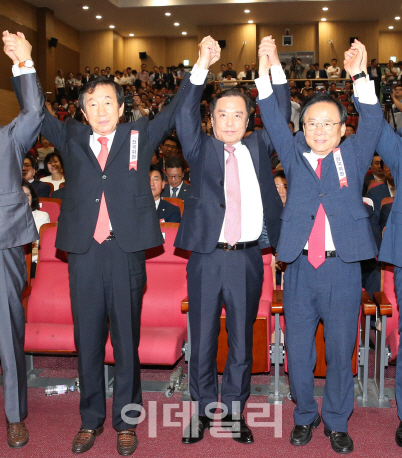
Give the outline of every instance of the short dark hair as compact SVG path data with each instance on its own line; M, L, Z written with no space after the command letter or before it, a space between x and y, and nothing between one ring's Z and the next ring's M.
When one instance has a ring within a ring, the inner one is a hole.
M356 131L355 126L354 126L351 124L346 124L346 127L351 127L354 131L355 133ZM375 152L374 156L377 155L378 156L377 152L376 154Z
M92 94L95 90L98 85L108 85L114 88L119 107L124 103L124 92L121 86L113 81L106 77L99 77L94 80L90 81L83 86L80 90L78 100L81 108L85 113L85 97L86 93Z
M48 164L50 160L54 157L57 157L61 165L62 171L64 168L64 166L61 154L57 151L53 151L55 152L48 153L45 158L44 161L44 168L47 173L48 171Z
M319 63L317 62L313 64L315 65L313 66L319 66Z
M29 189L31 194L32 199L31 208L32 211L39 210L40 208L39 198L34 188L31 183L24 179L22 179L22 187L25 187Z
M338 97L338 92L334 90L330 91L330 96L335 96L336 100Z
M331 61L331 62L335 60L337 63L337 59L336 58L332 58Z
M371 59L371 64L373 64L373 62L374 62L378 59L375 58L373 59Z
M151 165L150 168L150 172L156 171L157 172L160 174L162 181L163 179L163 173L161 169L158 165Z
M286 62L281 62L282 67L283 66L286 66Z
M25 156L25 159L27 159L31 162L31 166L36 170L37 170L37 160L35 156L32 152L28 151Z
M301 123L304 124L304 117L308 109L313 105L317 103L321 103L325 102L333 104L337 107L339 113L341 125L346 123L347 116L347 112L345 106L339 101L332 98L331 95L323 93L318 93L306 102L301 111L300 118Z
M331 63L324 63L324 68L325 68L331 65L329 64Z
M164 145L164 144L167 140L172 141L176 143L177 148L180 148L181 146L178 138L172 135L169 135L169 136L165 138L162 144Z
M249 117L250 115L251 107L251 103L249 97L248 97L240 91L237 89L234 88L226 90L218 94L211 100L210 105L210 110L212 117L218 100L225 97L241 97L244 101L246 106L246 110Z
M277 171L276 171L273 178L274 178L274 179L278 177L282 178L286 180L286 178L285 174L283 170L279 170Z
M232 62L228 62L227 65L233 65Z
M182 157L175 156L171 156L166 160L165 165L165 171L169 168L181 168L183 172L184 170L184 164L182 159L180 158Z

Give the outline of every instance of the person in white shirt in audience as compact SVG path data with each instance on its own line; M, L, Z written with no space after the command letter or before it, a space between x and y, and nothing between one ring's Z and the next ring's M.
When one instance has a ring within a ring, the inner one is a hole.
M331 67L330 65L327 69L328 78L340 78L341 71L339 67L337 65L337 58L336 60L335 58L331 60Z
M65 181L63 169L63 161L60 153L56 152L48 154L45 159L44 164L45 168L51 175L43 177L40 181L49 183L53 184L55 191L59 189L61 183Z
M63 97L65 97L65 80L63 76L63 72L61 69L57 71L57 75L55 78L55 92L57 100L60 104L62 96Z

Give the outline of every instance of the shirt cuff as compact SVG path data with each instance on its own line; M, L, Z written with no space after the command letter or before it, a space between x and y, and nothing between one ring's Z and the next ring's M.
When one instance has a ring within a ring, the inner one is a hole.
M374 81L370 81L364 82L363 81L359 84L353 84L354 91L354 95L359 99L359 103L362 103L371 105L375 105L378 100L375 91Z
M273 91L269 75L266 75L255 79L255 83L258 91L258 96L260 100L262 100L269 97L273 92Z
M25 74L31 73L35 73L36 72L35 68L24 68L26 67L20 68L19 65L13 65L12 68L12 72L14 77L16 77Z
M203 85L205 82L206 77L208 73L208 69L199 69L196 63L193 68L191 73L190 82L195 85Z
M270 67L272 79L272 84L284 84L287 82L285 74L281 65L274 65Z

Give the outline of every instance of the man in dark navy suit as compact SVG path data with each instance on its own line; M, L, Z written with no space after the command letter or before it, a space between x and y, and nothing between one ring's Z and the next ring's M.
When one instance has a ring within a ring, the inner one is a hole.
M37 161L34 155L30 152L28 152L25 157L22 169L22 177L31 183L36 192L39 197L45 197L45 198L50 196L51 189L48 184L35 179L35 175L37 171Z
M372 199L374 206L374 213L376 222L379 223L381 208L381 203L383 198L390 197L394 197L396 192L395 182L390 169L385 163L383 163L384 183L375 186L368 190L367 195L368 198Z
M165 171L167 183L164 188L162 193L162 197L168 197L179 198L186 202L186 198L190 191L190 185L185 183L184 182L184 167L183 160L178 156L171 156L166 160L165 167Z
M161 200L161 194L165 186L163 178L161 169L155 165L151 165L150 170L150 183L152 194L154 198L157 213L159 222L165 222L180 223L181 218L180 209L176 206L167 201Z
M402 315L401 311L402 297L402 202L401 191L398 189L393 203L385 205L381 211L380 223L385 229L380 251L379 256L380 261L386 262L395 265L394 269L395 289L400 312L398 326L400 335L402 332ZM378 152L392 172L397 190L402 177L402 144L401 131L394 132L391 126L384 120L382 126L382 134L377 149ZM397 361L395 383L395 390L397 405L397 411L400 422L396 432L395 439L398 446L402 448L402 339L400 339Z
M291 394L296 403L294 414L295 425L290 436L290 442L298 447L306 444L312 439L312 430L322 422L314 396L314 369L316 362L315 335L318 322L323 319L327 370L322 412L326 436L330 438L333 450L338 453L349 453L353 451L353 442L347 432L348 419L353 410L354 388L351 360L356 340L362 286L360 260L375 258L377 249L361 194L364 177L372 159L381 131L383 115L375 93L374 83L366 81L367 54L363 45L355 40L345 57L344 65L354 81L355 102L360 108L360 119L356 135L351 135L339 146L346 127L347 114L344 106L326 94L319 94L308 101L301 112L302 131L293 136L279 109L275 94L259 91L259 103L262 117L283 166L288 182L288 198L281 217L282 223L277 259L288 263L284 279L284 295L283 300L286 323L285 343L288 359ZM269 37L260 47L259 54L269 56L276 52L276 45Z
M199 44L200 54L189 81L183 90L182 99L177 116L177 130L183 149L184 158L190 165L192 181L190 194L187 198L175 245L192 252L188 265L189 318L191 331L190 392L193 399L198 402L198 416L194 417L182 440L186 445L202 440L204 432L210 425L208 411L218 400L218 384L216 358L222 303L226 308L226 325L228 330L229 352L222 380L221 399L228 413L224 420L232 424L233 439L244 444L253 443L253 436L242 415L249 394L252 362L253 326L258 311L263 275L261 247L276 246L280 228L279 216L283 206L274 182L270 164L270 155L274 152L266 130L256 131L243 140L250 112L250 99L234 88L224 92L213 99L211 106L211 121L215 137L208 136L201 129L200 100L209 66L219 59L220 51L218 43L208 36ZM277 54L276 61L271 69L275 89L286 119L290 117L289 89ZM261 75L269 75L269 65L259 65L260 78L256 80L257 89L261 89ZM259 243L261 235L265 235L263 242Z

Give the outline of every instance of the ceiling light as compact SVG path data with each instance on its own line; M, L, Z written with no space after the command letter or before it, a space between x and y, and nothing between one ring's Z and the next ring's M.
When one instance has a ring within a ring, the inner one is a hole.
M253 20L249 20L248 23L251 24L254 22Z
M176 23L175 21L174 26L179 26L180 25L177 21Z
M89 8L90 7L86 6L81 7L86 10L89 9Z
M166 16L171 16L171 13L170 12L166 12L165 15Z
M394 18L396 19L394 20L400 20L400 17L398 16Z
M246 13L250 13L250 10L247 9L243 11Z
M187 32L183 31L182 34L183 35L187 35Z
M328 11L328 7L323 7L322 10L324 11Z
M327 19L325 18L321 18L321 21L325 22Z
M391 29L395 28L392 26L387 27L390 29Z
M110 25L110 26L108 27L112 29L116 27L114 25Z
M98 19L102 19L102 16L101 15L97 15L96 18Z
M130 33L129 36L132 37L135 35L132 33Z

